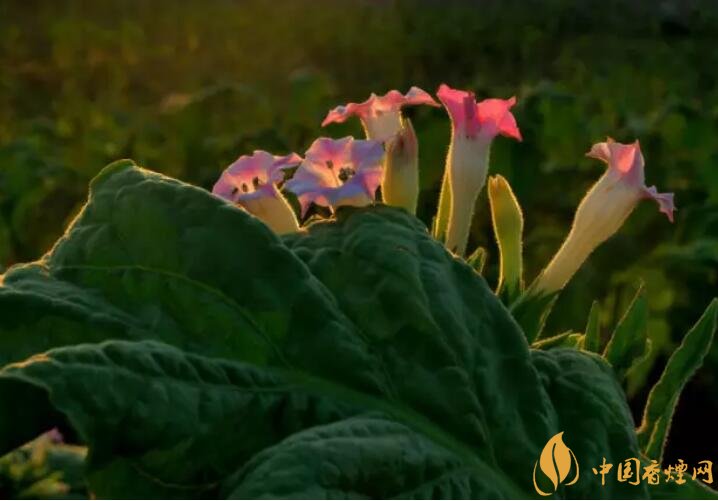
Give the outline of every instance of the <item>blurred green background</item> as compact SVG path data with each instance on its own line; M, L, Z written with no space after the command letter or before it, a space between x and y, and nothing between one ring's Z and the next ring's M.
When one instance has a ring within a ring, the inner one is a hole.
M302 153L317 135L362 134L358 122L319 128L326 111L337 104L365 99L369 93L418 85L433 93L441 82L475 90L480 98L517 96L516 116L525 139L521 144L501 137L494 142L492 171L508 177L526 213L525 251L527 280L531 280L561 243L579 199L605 167L583 156L592 144L609 135L624 143L639 137L647 162L647 183L675 193L679 210L673 226L648 202L641 204L620 233L597 251L563 293L548 325L549 333L583 329L593 297L601 300L604 334L616 324L642 278L649 293L654 354L631 378L627 389L637 416L669 353L718 291L718 6L712 1L439 1L220 0L214 1L6 1L0 2L0 271L11 264L38 258L56 240L85 199L88 182L107 162L129 156L146 167L209 188L226 164L257 147L281 154L293 150ZM706 365L689 385L680 404L667 454L668 461L718 460L718 345ZM419 216L428 224L434 213L450 127L443 109L409 110L420 139L422 192ZM489 248L488 281L495 284L497 261L485 192L480 199L471 244Z

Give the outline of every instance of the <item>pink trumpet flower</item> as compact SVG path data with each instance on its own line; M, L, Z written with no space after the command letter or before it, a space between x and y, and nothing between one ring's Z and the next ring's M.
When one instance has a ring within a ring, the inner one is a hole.
M522 138L515 119L510 110L516 103L516 99L487 99L477 103L473 92L453 89L442 83L436 94L450 115L452 127L451 143L446 163L444 185L442 189L442 201L437 219L439 226L439 237L443 236L443 227L446 226L445 244L448 248L460 255L464 253L467 242L476 199L485 183L488 171L490 148L493 140L498 134L521 141Z
M440 106L426 91L414 86L404 95L396 90L392 90L382 96L378 96L374 93L365 101L361 103L349 103L335 108L329 112L323 122L322 127L332 123L342 123L352 116L359 117L365 130L367 139L381 141L390 141L402 128L401 108L408 105L421 105Z
M274 231L279 234L297 231L299 227L296 217L291 207L279 191L277 186L284 178L283 170L297 165L303 160L300 156L294 153L284 156L275 156L265 151L257 150L251 155L242 155L225 170L213 187L212 193L241 207L264 222Z
M616 186L622 186L632 195L636 203L642 199L653 199L658 205L659 211L665 214L671 223L674 219L673 214L675 210L674 193L659 193L655 186L647 187L645 183L644 158L642 154L638 140L631 144L624 144L616 142L610 138L605 142L595 144L586 156L604 161L608 166L604 177Z
M382 177L382 164L384 152L381 142L367 140L356 140L350 136L339 139L323 138L316 139L305 154L305 158L293 176L286 184L286 188L297 195L304 217L311 203L332 208L333 210L342 205L364 206L373 202Z
M544 293L551 293L562 289L592 252L596 248L618 231L641 199L652 199L658 204L658 208L672 222L675 208L672 193L659 193L654 185L648 188L645 184L644 161L638 140L631 144L618 143L609 138L607 141L593 145L587 156L604 161L608 166L604 174L587 193L577 208L571 230L559 250L537 280L536 291Z

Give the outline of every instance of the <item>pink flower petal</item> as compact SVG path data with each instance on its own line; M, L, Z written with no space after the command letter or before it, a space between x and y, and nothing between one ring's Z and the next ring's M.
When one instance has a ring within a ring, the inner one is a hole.
M347 148L354 141L350 135L339 139L323 137L315 140L305 154L306 162L313 163L326 164L330 163L338 165L345 161Z
M404 106L411 105L421 105L440 106L428 93L417 87L413 86L404 96L398 90L392 90L381 96L372 93L368 99L361 103L349 103L345 105L336 107L329 112L321 125L325 126L331 123L342 123L352 116L357 116L364 120L376 115L383 113L398 111Z
M441 84L437 92L438 98L447 110L451 120L454 130L458 130L465 127L468 119L471 118L467 115L475 114L475 95L471 92L454 89L445 84Z
M659 193L654 185L645 189L645 194L647 198L651 198L657 202L659 207L659 211L665 214L672 224L674 221L674 213L675 209L674 200L674 193Z
M484 100L477 104L478 119L482 126L494 128L499 134L522 141L522 137L517 125L515 118L509 110L516 104L516 98L512 97L506 100L493 98Z
M269 179L276 183L282 181L284 177L284 170L294 167L300 164L303 160L301 156L295 153L291 153L285 156L275 156L274 161L268 172Z
M440 105L429 93L418 87L412 86L405 96L405 105L427 105L435 107L439 107Z
M353 164L356 171L377 167L381 168L381 163L384 156L384 148L380 142L367 140L354 140L349 152L351 163Z
M597 143L593 145L590 151L586 153L586 156L600 160L608 164L611 156L610 150L608 146L608 142L604 142L600 143ZM610 138L607 140L612 141Z
M374 192L370 192L361 180L362 176L358 175L348 180L346 183L332 190L327 190L326 196L332 207L338 207L342 205L366 205L374 200L374 196L377 185L374 190ZM357 204L356 201L360 201L363 203Z
M297 196L297 198L300 204L302 218L306 217L306 215L312 203L316 201L317 205L328 206L330 205L329 201L321 194L308 192L301 195Z
M329 111L327 115L320 125L323 127L333 123L343 123L349 118L355 115L359 116L363 116L367 107L364 103L359 104L355 103L348 103L350 104L338 106Z
M276 156L261 150L255 150L252 155L242 155L224 171L212 189L212 193L222 198L236 203L240 197L252 192L259 187L263 185L279 182L283 179L283 169L293 167L301 162L301 157L294 153L283 156Z
M254 190L247 192L239 192L235 194L235 202L241 205L244 202L255 200L260 200L268 197L279 196L279 193L276 187L273 183L268 183L257 186Z
M454 89L442 83L437 92L438 97L449 113L454 131L459 131L469 137L474 137L479 133L491 138L499 134L519 140L523 140L515 119L510 110L516 103L515 97L506 100L492 98L476 103L475 96L472 92Z
M620 176L627 182L637 187L643 187L645 182L644 167L644 159L640 149L640 145L638 140L631 144L627 144L619 143L610 138L605 142L594 144L591 149L586 155L592 158L598 159L608 164L609 168Z
M340 139L320 138L315 141L306 152L305 159L285 187L297 195L304 216L311 202L326 206L336 206L348 195L356 196L359 191L372 200L377 188L381 181L382 172L383 148L381 142L365 140L356 140L350 137Z
M236 202L235 194L240 190L237 188L229 175L223 174L215 184L213 187L212 192L213 194L222 198L229 201Z
M614 141L608 142L608 147L611 153L613 167L623 174L628 174L634 169L639 169L643 168L643 160L638 141L632 144L622 144Z
M593 145L587 156L598 159L606 163L610 172L614 173L626 184L638 190L641 196L655 200L658 204L660 212L664 213L672 223L674 219L673 214L675 210L674 193L659 193L655 186L645 187L645 173L644 158L640 148L640 144L638 140L633 143L627 144L619 143L610 138L605 142L597 143Z
M357 172L346 184L358 184L366 195L368 197L372 200L375 198L378 187L380 186L383 175L383 169L379 166L369 168L365 168Z

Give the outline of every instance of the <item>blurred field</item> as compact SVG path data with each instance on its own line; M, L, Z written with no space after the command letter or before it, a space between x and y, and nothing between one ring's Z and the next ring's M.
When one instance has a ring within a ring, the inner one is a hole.
M602 173L603 165L583 157L591 144L609 135L625 143L639 137L647 162L647 183L677 194L677 221L671 226L650 202L641 205L620 233L597 252L564 292L550 321L550 331L582 330L593 297L601 299L603 327L614 326L642 278L649 292L655 353L629 386L636 408L643 408L643 379L655 380L667 354L718 291L718 25L718 6L710 1L479 1L475 2L282 0L266 1L8 1L0 2L0 268L39 257L58 236L85 199L88 181L107 163L121 157L208 188L226 165L240 154L259 148L281 153L293 150L302 153L317 135L362 134L357 122L323 129L318 126L329 107L395 88L403 91L416 84L433 93L440 82L476 90L479 97L519 97L515 113L525 141L496 140L491 171L503 173L514 187L526 215L525 254L529 281L544 266L565 235L574 209L587 187ZM714 459L718 436L718 351L715 347L710 362L691 383L680 406L667 459ZM422 188L420 215L427 224L433 214L449 131L448 119L441 109L423 109L410 112L420 139ZM481 197L472 243L489 247L488 282L496 282L496 254L485 195Z

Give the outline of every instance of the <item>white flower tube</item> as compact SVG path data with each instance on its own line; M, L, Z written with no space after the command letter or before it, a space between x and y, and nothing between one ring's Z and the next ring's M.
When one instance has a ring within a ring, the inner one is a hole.
M595 144L587 155L601 160L609 164L606 172L587 193L577 208L571 230L560 248L546 268L538 278L533 288L536 293L549 294L561 290L594 250L601 244L617 232L641 199L649 198L655 200L661 212L665 213L669 220L673 221L674 206L672 193L658 193L655 187L645 187L644 159L638 141L632 144L623 144L615 142L609 138L607 142Z
M446 181L442 189L442 200L446 195L443 191L449 190L448 204L449 208L445 242L447 249L463 256L467 244L476 200L485 183L489 165L490 148L493 140L498 134L521 140L521 135L510 109L516 102L515 98L507 99L487 99L477 103L473 93L454 89L442 84L436 94L449 113L452 124L451 142L446 162ZM441 228L446 214L440 213L437 217Z

